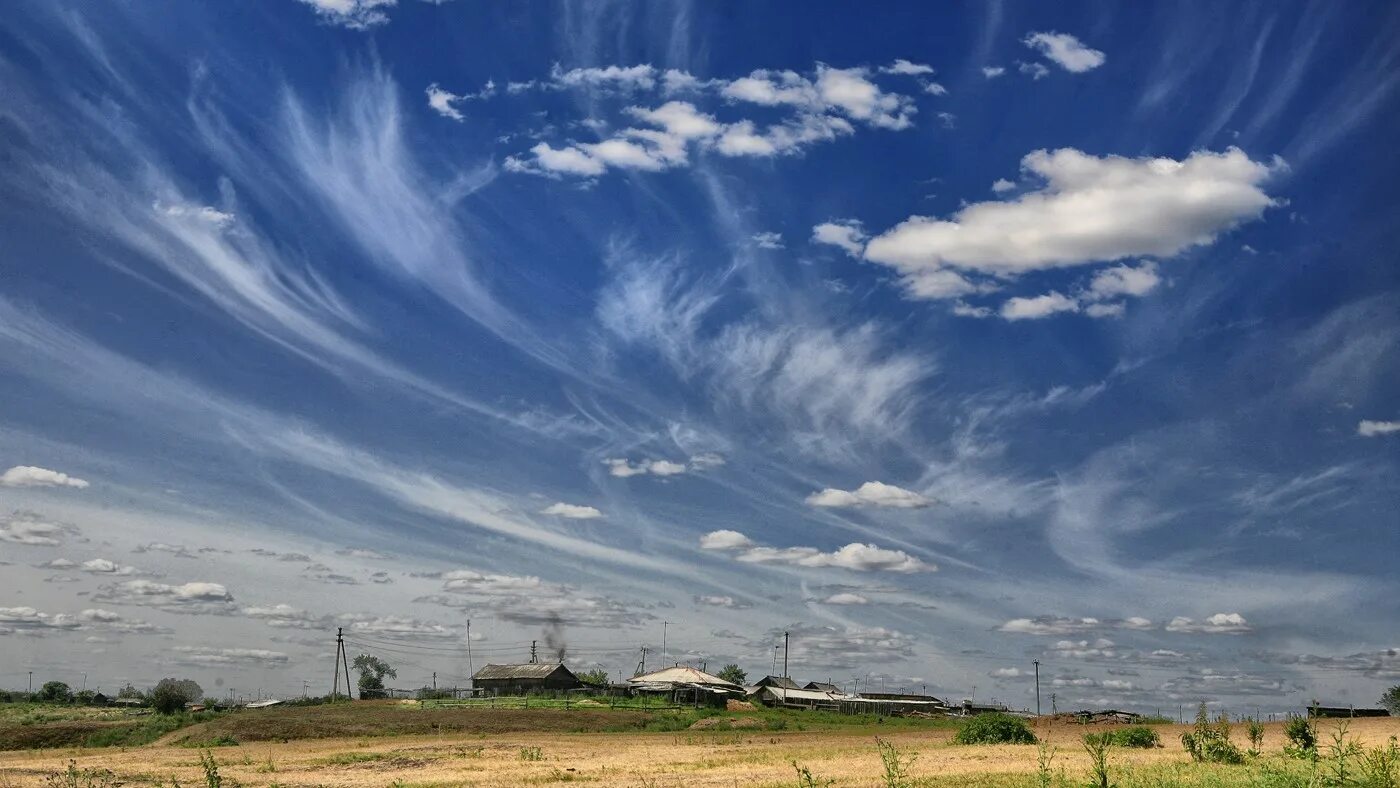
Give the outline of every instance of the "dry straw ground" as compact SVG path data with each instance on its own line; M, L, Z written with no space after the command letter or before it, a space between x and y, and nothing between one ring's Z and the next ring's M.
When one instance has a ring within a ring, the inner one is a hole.
M713 727L670 733L567 733L568 718L546 713L536 720L499 716L480 709L476 723L435 735L358 736L284 741L252 741L212 749L226 785L261 786L512 786L578 782L602 786L796 786L795 761L838 786L883 786L874 736L881 736L915 759L909 775L928 785L1036 785L1038 749L1033 746L959 746L951 744L952 729L897 727L795 731L717 730ZM126 749L51 749L0 753L0 788L41 785L73 761L79 769L110 769L124 785L204 785L198 749L176 744L179 734L152 745ZM1158 775L1150 781L1129 780L1132 785L1260 785L1241 767L1190 767L1177 739L1184 726L1158 726L1165 746L1154 750L1116 750L1113 755L1114 768ZM1053 769L1081 786L1088 764L1078 742L1089 727L1064 725L1036 731L1058 750ZM1400 732L1400 719L1352 720L1349 731L1363 744L1377 745ZM1284 745L1281 724L1270 724L1265 738L1264 751L1278 753ZM512 730L527 723L554 730ZM249 715L238 720L241 728L256 720Z

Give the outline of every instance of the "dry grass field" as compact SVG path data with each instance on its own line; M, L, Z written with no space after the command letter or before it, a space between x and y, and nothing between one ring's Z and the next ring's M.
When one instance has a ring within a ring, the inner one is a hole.
M573 782L604 786L801 786L794 762L810 770L818 785L886 786L875 736L891 741L903 758L912 758L907 785L963 786L1084 785L1089 763L1078 742L1092 727L1061 725L1036 731L1055 754L1043 784L1036 764L1043 751L1035 746L958 746L951 742L955 730L945 724L842 727L814 730L726 729L709 722L697 728L671 732L568 732L572 729L636 725L629 712L545 712L525 715L499 710L418 711L427 726L439 725L438 733L426 733L404 722L392 731L366 729L353 735L321 738L343 723L289 709L257 716L247 713L183 729L143 747L27 750L0 753L0 786L207 785L200 748L187 745L221 738L239 745L210 747L224 786L522 786ZM1164 747L1150 750L1114 749L1110 760L1119 786L1305 786L1306 763L1277 756L1284 743L1281 723L1268 725L1263 750L1274 755L1245 767L1192 765L1176 739L1185 726L1158 725ZM1352 720L1348 732L1360 744L1378 745L1400 732L1400 718ZM1336 724L1324 721L1320 731L1325 740ZM383 710L363 709L383 722ZM71 762L76 769L71 778L61 776ZM1247 745L1237 725L1238 744ZM348 705L336 714L353 714Z

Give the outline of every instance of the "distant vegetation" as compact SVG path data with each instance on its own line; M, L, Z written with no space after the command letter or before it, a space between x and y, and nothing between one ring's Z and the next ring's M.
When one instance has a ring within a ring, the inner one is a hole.
M959 744L969 745L978 744L1035 744L1038 740L1024 719L1007 714L994 712L980 714L965 723L955 736L954 741Z
M720 678L742 686L747 685L747 673L736 664L731 663L724 666L716 675Z
M1086 734L1084 738L1091 743L1102 742L1110 746L1137 748L1154 748L1160 746L1160 735L1154 730L1145 726L1134 726L1095 733Z

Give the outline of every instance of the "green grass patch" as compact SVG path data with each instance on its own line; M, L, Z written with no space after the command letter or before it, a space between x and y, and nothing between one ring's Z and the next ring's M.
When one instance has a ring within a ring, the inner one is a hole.
M1086 734L1084 738L1087 742L1094 743L1102 742L1112 746L1136 748L1155 748L1161 746L1160 737L1156 731L1145 726L1133 726L1131 727Z

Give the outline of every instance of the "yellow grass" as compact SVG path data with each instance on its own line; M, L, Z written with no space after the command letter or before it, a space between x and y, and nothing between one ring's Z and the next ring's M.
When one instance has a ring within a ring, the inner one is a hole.
M246 786L513 786L576 782L600 786L713 786L796 785L793 760L841 786L879 786L880 763L873 739L877 733L916 758L910 775L953 785L974 783L974 775L1034 775L1038 748L1031 746L952 746L952 730L880 730L874 727L866 731L777 732L696 730L677 733L626 733L558 734L524 733L317 740L247 744L213 749L223 776ZM0 788L43 785L47 777L63 770L71 758L80 769L103 768L116 772L116 780L128 785L179 782L186 786L203 785L198 750L159 744L123 750L50 750L0 753ZM1093 727L1070 725L1036 731L1059 750L1054 764L1074 778L1088 768L1078 738ZM1114 750L1114 765L1169 765L1188 761L1176 738L1184 726L1157 726L1165 747L1153 750ZM1349 730L1362 744L1377 745L1400 732L1400 718L1351 720ZM1281 724L1268 724L1264 750L1277 753L1284 744ZM1320 731L1325 739L1336 723L1323 720ZM1238 743L1246 747L1241 724L1234 729ZM540 748L540 761L522 756L535 748Z

